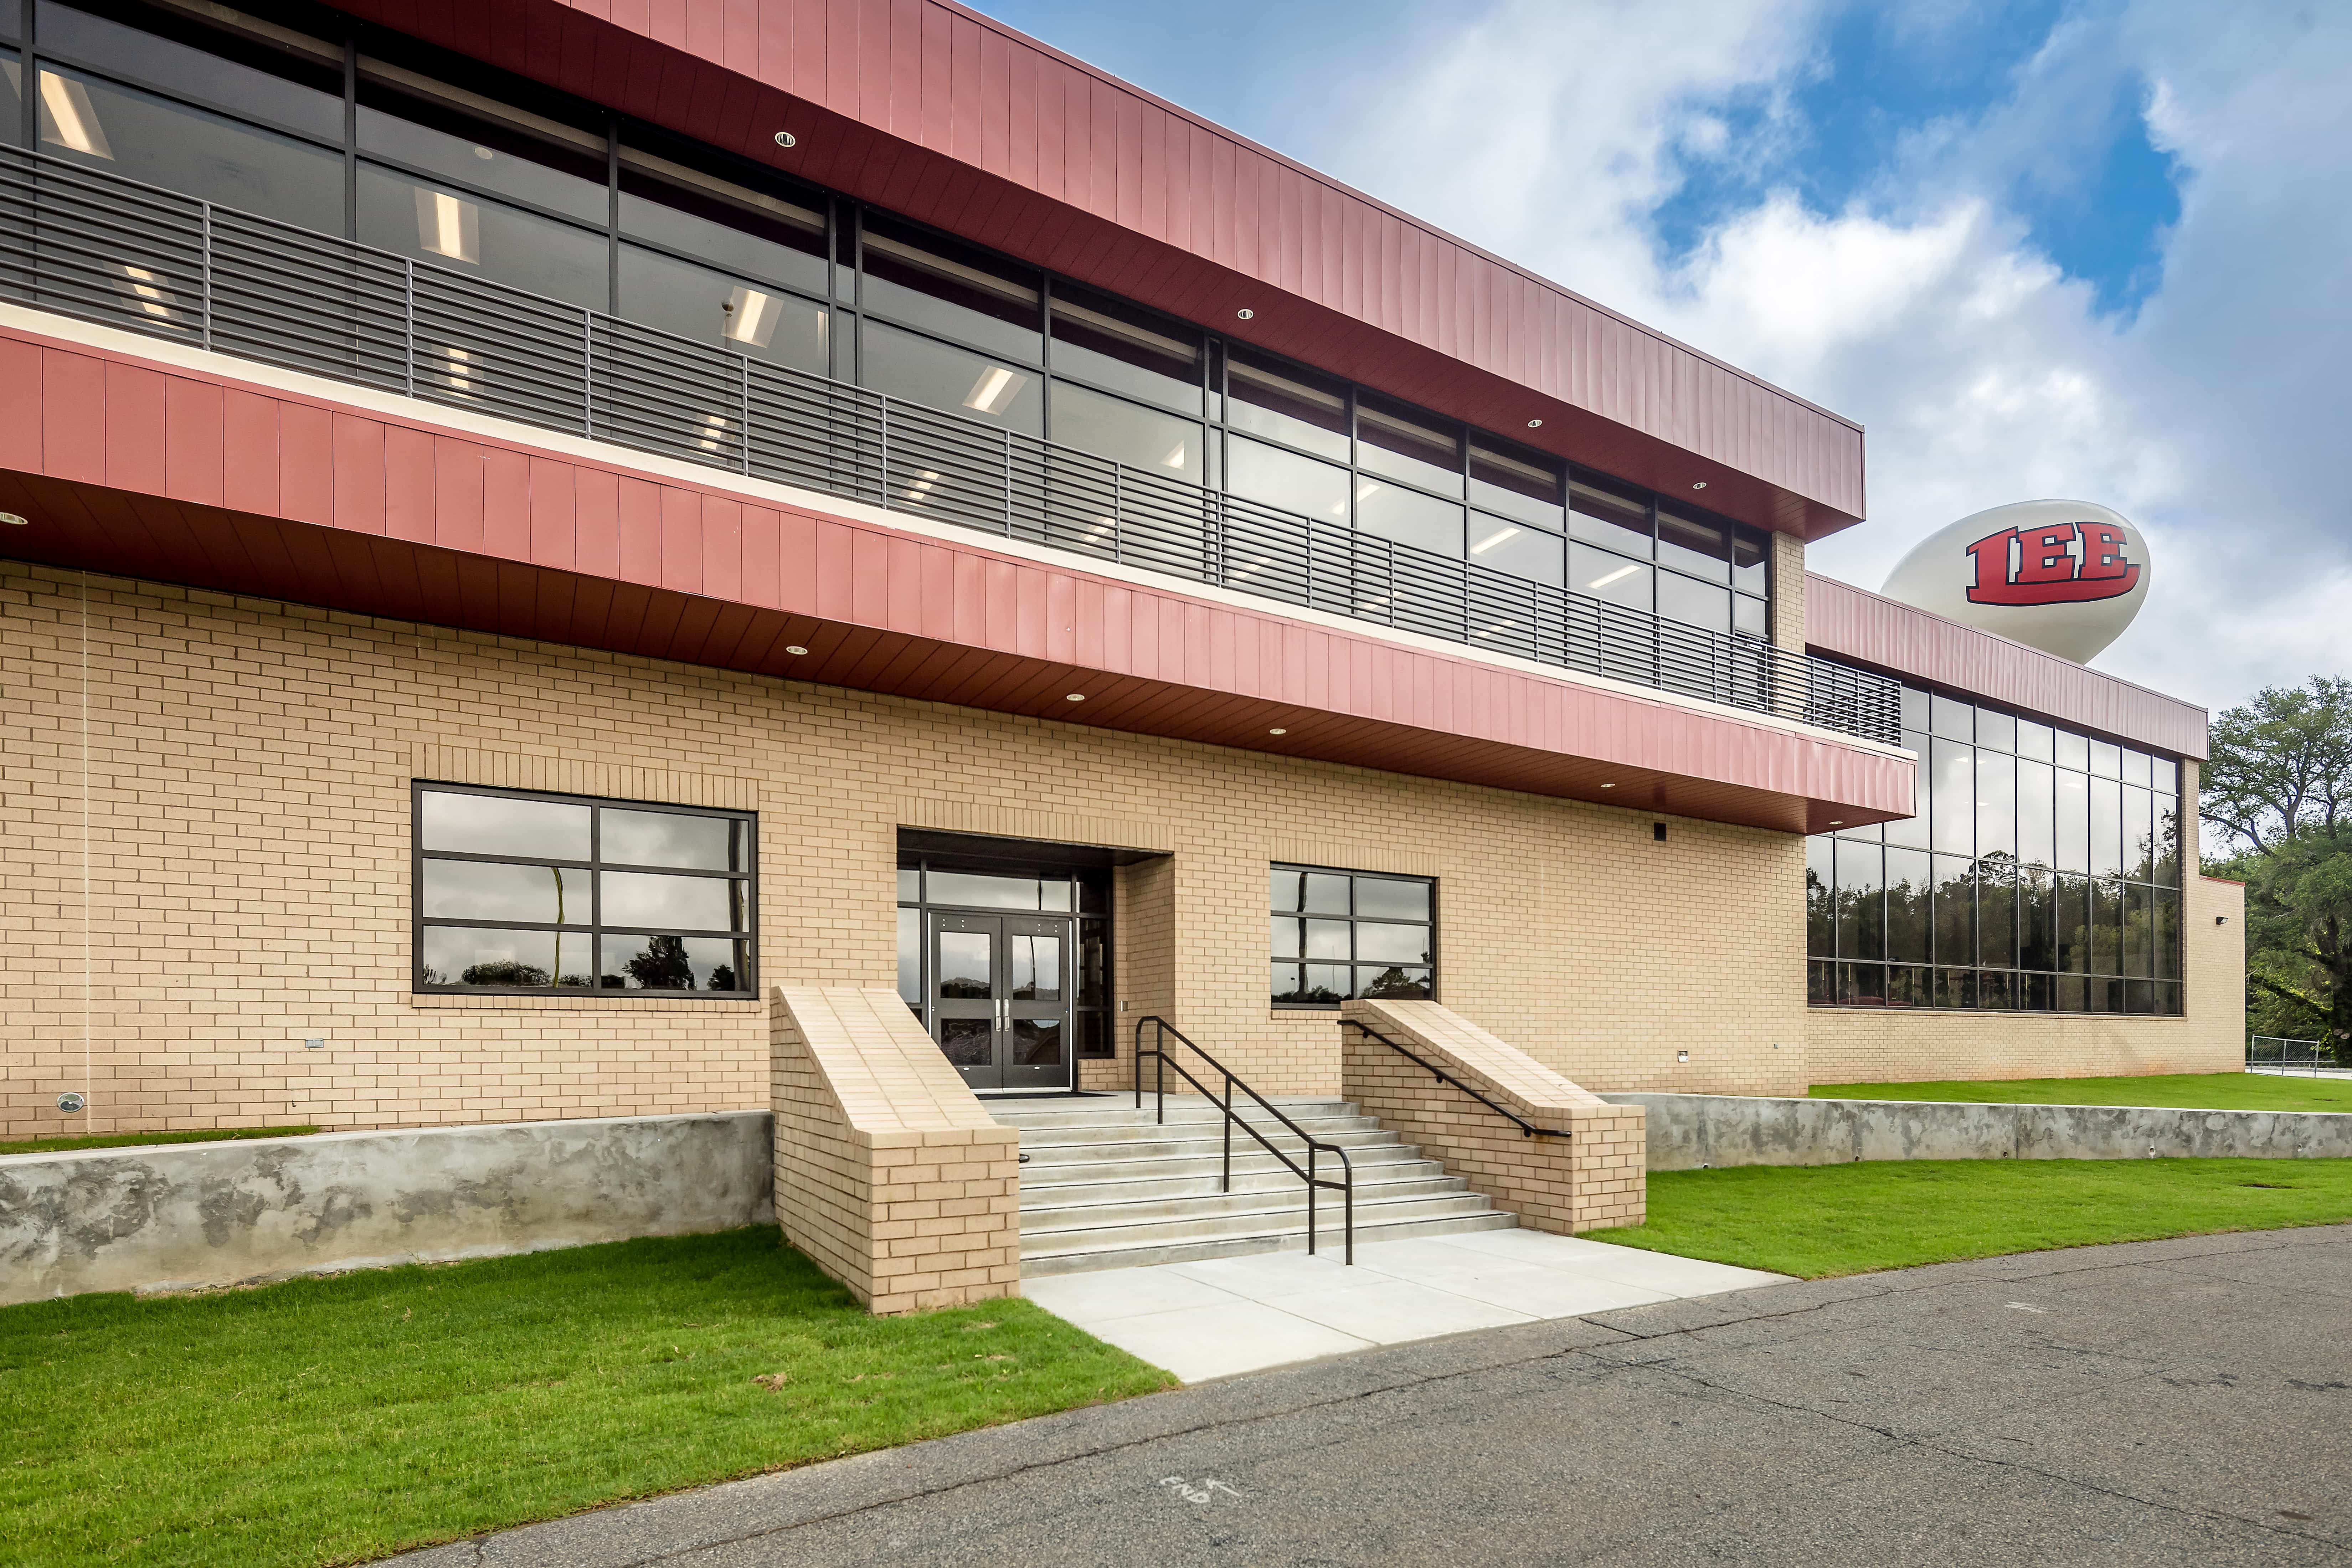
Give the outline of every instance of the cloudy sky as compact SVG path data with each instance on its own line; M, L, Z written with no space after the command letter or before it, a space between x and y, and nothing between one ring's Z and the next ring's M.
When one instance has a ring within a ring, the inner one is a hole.
M1917 538L1969 512L2008 500L2055 496L2106 502L2143 526L2155 561L2141 617L2096 666L2220 710L2263 685L2352 670L2352 508L2332 466L2345 457L2352 298L2352 7L2336 0L2123 0L2095 4L1825 0L1193 0L1155 5L1086 0L981 0L1003 20L1867 426L1871 521L1815 548L1815 567L1871 588Z

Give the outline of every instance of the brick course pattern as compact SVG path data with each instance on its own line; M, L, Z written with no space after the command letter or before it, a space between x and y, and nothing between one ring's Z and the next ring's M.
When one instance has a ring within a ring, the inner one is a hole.
M2228 1072L2242 1068L2244 1042L2244 889L2235 882L2190 874L2183 887L2183 1016L2165 1017L2102 1014L1809 1007L1804 1043L1812 1083L1887 1082ZM2192 810L2183 814L2181 865L2199 865L2199 824ZM2182 761L2181 800L2197 799L2200 767L2192 761Z
M1645 1213L1646 1114L1641 1108L1611 1105L1444 1006L1430 1002L1355 1000L1341 1005L1341 1093L1500 1207L1512 1211L1528 1227L1561 1235L1642 1223ZM1403 1047L1539 1128L1565 1131L1569 1137L1531 1136L1461 1089L1439 1080L1367 1030Z
M891 988L787 985L772 991L771 1021L776 1214L786 1237L878 1314L893 1314L1020 1294L1018 1130L995 1123Z
M419 777L749 806L759 811L761 983L887 986L896 972L894 866L900 825L1134 843L1158 858L1120 872L1118 1062L1089 1067L1117 1083L1136 1017L1162 1011L1265 1093L1336 1093L1340 1073L1333 1014L1269 1005L1267 865L1277 858L1439 879L1439 997L1592 1088L1768 1094L1804 1091L1802 840L1793 835L131 580L0 562L0 980L5 1136L306 1123L345 1129L744 1110L768 1104L767 1004L634 994L520 997L412 992L409 785ZM64 1090L89 1091L88 1114L58 1113Z

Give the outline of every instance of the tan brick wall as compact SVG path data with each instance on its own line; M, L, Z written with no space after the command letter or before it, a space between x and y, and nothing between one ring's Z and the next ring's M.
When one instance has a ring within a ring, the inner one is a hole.
M1450 1009L1434 1003L1350 1001L1342 1006L1342 1092L1369 1114L1529 1227L1560 1235L1642 1223L1645 1214L1646 1111L1608 1104ZM1386 1041L1393 1043L1538 1128L1566 1136L1530 1135L1454 1084L1443 1083Z
M891 988L782 986L771 988L772 1097L774 1112L776 1213L785 1237L880 1315L961 1304L1020 1293L1019 1132L993 1121Z
M6 1135L297 1122L349 1128L736 1109L767 1103L770 1040L763 1005L642 996L419 997L409 992L409 783L423 771L646 798L747 803L760 811L762 983L889 984L895 972L893 863L899 824L1108 837L1173 856L1126 874L1120 999L1162 1009L1266 1092L1333 1092L1339 1068L1331 1015L1268 1006L1265 867L1275 858L1438 877L1441 997L1588 1088L1785 1094L1803 1086L1802 843L1784 835L141 583L91 578L0 563L0 1016ZM89 1086L91 1113L61 1118L55 1096ZM89 747L81 748L86 604ZM86 760L89 898L82 899Z
M1818 1083L1992 1079L2233 1071L2242 1067L2244 1037L2244 896L2237 883L2195 875L2183 878L2183 1015L2176 1018L2107 1015L1823 1008L1809 1009L1806 1043L1812 1080ZM2199 865L2199 826L2192 808L2198 791L2198 764L2182 763L2182 865Z

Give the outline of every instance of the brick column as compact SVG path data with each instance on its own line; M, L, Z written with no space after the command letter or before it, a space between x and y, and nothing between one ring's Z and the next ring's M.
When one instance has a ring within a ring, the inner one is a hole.
M1646 1116L1642 1108L1609 1104L1439 1004L1425 1002L1349 1001L1341 1005L1342 1084L1344 1096L1502 1208L1513 1211L1528 1228L1562 1234L1643 1223L1645 1204ZM1366 1031L1374 1031L1537 1126L1568 1134L1533 1137L1463 1090L1441 1080Z

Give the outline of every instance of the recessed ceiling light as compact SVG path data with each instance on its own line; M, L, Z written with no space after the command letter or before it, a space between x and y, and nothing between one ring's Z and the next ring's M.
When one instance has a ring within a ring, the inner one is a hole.
M1086 693L1070 693L1066 696L1066 700L1076 702L1086 700Z
M1617 787L1615 782L1603 782L1598 786L1602 789L1608 789Z
M1271 728L1268 731L1269 736L1283 736L1287 732L1286 728Z
M1248 321L1254 319L1255 311L1247 308L1243 308L1236 310L1236 319L1244 321Z
M1540 418L1535 418L1527 421L1527 427L1530 429L1540 428L1545 422Z
M1707 488L1707 480L1693 481L1691 488L1696 490L1702 490Z
M1843 826L1843 819L1831 819L1828 826Z
M0 512L0 525L17 526L28 526L28 519L21 515L11 512Z
M796 146L796 137L789 132L780 131L774 134L774 142L781 147L789 149Z
M789 656L805 656L809 650L804 647L794 645L789 645L785 650Z

